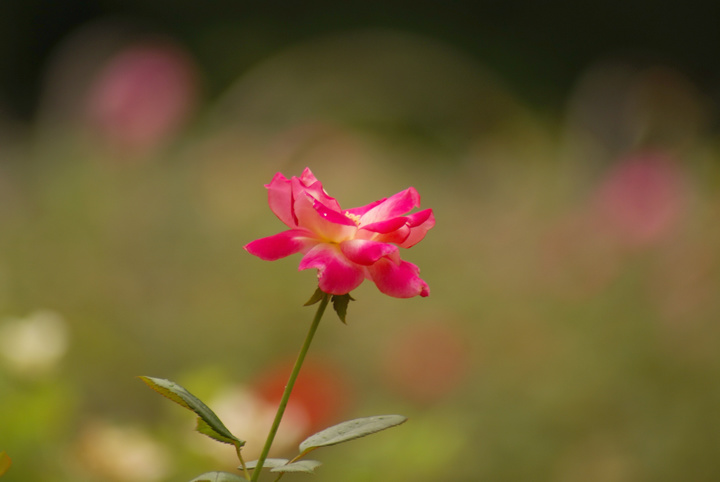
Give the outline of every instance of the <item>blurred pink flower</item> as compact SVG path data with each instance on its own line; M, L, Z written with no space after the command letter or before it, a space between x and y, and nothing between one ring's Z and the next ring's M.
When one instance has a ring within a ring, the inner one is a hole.
M343 295L358 287L364 279L371 279L381 292L394 297L407 298L419 295L428 297L429 287L419 276L419 270L416 265L400 259L398 247L409 248L419 242L435 223L432 210L428 209L405 215L420 204L420 196L413 187L362 207L342 210L338 202L327 194L310 170L306 168L300 177L286 178L279 172L267 186L270 208L290 229L269 237L255 240L244 247L248 252L265 260L276 260L298 252L304 254L298 269L318 268L319 289L329 294Z
M620 240L629 245L646 245L662 238L676 226L686 206L685 180L682 171L666 155L656 152L644 152L625 159L612 169L595 194L595 208L599 221Z
M126 49L109 60L92 85L88 98L87 113L93 125L107 141L116 147L129 150L133 153L144 153L166 140L184 124L197 101L197 73L194 65L182 49L169 45L140 44Z

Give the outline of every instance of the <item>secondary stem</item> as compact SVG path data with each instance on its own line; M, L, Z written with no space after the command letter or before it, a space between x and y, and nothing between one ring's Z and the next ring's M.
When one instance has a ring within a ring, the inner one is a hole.
M256 482L260 476L261 471L268 455L286 408L290 395L318 326L330 299L330 294L325 294L322 298L316 313L292 371L284 391L272 425L261 454L252 475L251 482Z
M244 476L246 480L250 480L250 478L249 473L241 453L241 446L237 445L235 445L236 453L240 462L241 466L240 467L243 472Z

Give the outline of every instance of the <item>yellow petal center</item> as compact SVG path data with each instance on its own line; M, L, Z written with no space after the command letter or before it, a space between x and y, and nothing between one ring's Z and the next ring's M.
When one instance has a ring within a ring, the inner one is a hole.
M360 216L346 212L345 211L344 215L354 222L356 226L359 226L360 218Z

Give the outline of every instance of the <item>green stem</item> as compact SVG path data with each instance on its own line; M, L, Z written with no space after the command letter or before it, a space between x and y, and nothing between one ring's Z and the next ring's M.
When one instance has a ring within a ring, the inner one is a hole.
M244 476L245 479L249 481L250 480L250 476L247 468L241 453L241 446L237 444L235 444L236 453L241 465L241 467L240 467L243 472Z
M294 366L284 391L272 425L261 454L252 475L251 482L256 482L259 477L265 461L268 455L281 421L294 385L320 321L328 304L331 296L326 293L321 300L314 318Z

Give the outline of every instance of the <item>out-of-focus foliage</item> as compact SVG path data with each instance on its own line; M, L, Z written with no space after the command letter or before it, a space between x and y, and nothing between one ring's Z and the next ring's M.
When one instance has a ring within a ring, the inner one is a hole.
M276 232L281 223L268 210L263 187L277 170L292 176L309 165L342 205L360 205L413 185L435 212L438 225L405 257L419 266L432 291L428 299L393 300L366 284L354 292L345 325L330 317L323 321L279 435L274 456L292 455L306 435L342 420L380 413L403 413L410 420L396 429L323 451L315 481L545 480L630 481L718 480L716 453L720 438L720 356L717 351L720 277L717 140L703 94L677 69L602 62L579 79L562 118L543 118L533 113L478 62L428 38L389 32L359 32L318 39L284 50L242 75L222 99L203 104L198 90L199 66L172 41L141 38L122 46L94 31L82 42L68 42L47 78L41 114L33 126L2 127L0 148L0 448L13 458L8 481L185 481L210 470L237 471L233 450L195 433L186 412L153 396L135 377L144 374L176 380L199 397L244 441L245 460L256 457L313 309L301 307L316 287L313 272L296 273L296 258L266 264L241 250L247 241ZM133 104L137 98L155 101L152 133L136 143Z

